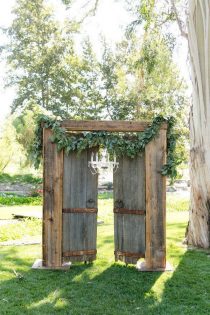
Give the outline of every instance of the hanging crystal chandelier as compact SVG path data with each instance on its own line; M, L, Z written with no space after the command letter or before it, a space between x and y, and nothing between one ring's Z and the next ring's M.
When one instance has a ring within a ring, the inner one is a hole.
M108 152L107 149L103 149L101 152L101 157L99 158L98 152L94 153L95 152L92 152L91 157L91 161L88 162L88 167L90 168L92 175L99 174L102 172L111 172L115 173L119 165L119 162L116 161L116 157L115 153L113 156L113 160L110 160L110 157Z

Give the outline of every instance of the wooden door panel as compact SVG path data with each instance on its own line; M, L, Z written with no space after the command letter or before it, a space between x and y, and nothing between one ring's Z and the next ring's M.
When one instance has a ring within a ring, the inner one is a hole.
M115 259L124 261L126 263L136 263L138 259L145 256L145 212L146 208L145 191L145 158L143 154L133 159L126 157L119 158L119 168L113 177L114 189L114 217L115 251Z
M77 261L91 261L96 259L96 245L97 223L97 200L98 180L97 175L92 175L88 166L88 160L89 162L92 150L86 150L81 153L71 153L64 156L64 169L63 192L63 254L64 260Z

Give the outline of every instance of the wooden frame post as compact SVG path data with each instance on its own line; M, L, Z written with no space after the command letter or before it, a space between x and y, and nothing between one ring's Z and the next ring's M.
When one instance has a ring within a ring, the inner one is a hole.
M43 165L44 172L43 177L43 189L44 193L43 214L43 266L50 268L58 268L62 267L62 219L63 185L63 151L59 152L58 153L56 144L53 144L50 139L52 135L52 130L43 128L43 133Z
M155 138L146 146L145 151L146 175L146 242L145 265L145 270L164 270L166 267L166 177L161 174L162 167L166 162L166 130L161 129L158 136Z

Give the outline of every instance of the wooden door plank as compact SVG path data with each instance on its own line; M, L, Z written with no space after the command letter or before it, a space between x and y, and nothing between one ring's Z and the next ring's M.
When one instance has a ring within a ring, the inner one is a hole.
M166 162L166 130L160 130L159 135L152 141L146 146L145 154L146 162L146 268L154 270L160 268L165 268L166 264L166 177L162 176L161 171L162 167Z
M97 213L98 211L98 209L96 208L63 208L63 213Z
M151 125L151 122L133 121L96 121L90 120L92 121L85 120L81 121L77 120L64 120L61 125L63 127L68 131L99 131L120 132L139 132L143 131ZM167 123L163 123L161 126L161 129L167 129Z
M64 154L64 186L63 193L64 191L63 216L64 225L63 236L63 256L72 262L79 261L94 260L96 257L97 209L97 186L98 181L97 176L92 175L88 166L88 162L90 159L92 150L85 150L79 154L72 151L69 155ZM74 252L81 254L69 256L69 253L75 253ZM86 254L91 252L93 254Z
M139 258L144 257L145 253L145 200L145 168L144 153L133 159L126 157L119 158L119 167L117 171L113 176L114 192L114 219L115 259L123 261L127 263L135 264Z
M54 268L62 266L62 204L63 166L63 151L59 152L57 150L57 146L51 142L52 131L49 129L43 129L43 163L44 163L43 167L44 171L43 178L43 188L44 193L43 212L43 266L50 267Z

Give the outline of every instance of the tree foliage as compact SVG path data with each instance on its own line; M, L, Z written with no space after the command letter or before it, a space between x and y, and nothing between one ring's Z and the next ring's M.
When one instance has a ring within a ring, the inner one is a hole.
M133 41L133 52L131 58L131 67L134 72L137 94L136 119L151 119L156 115L173 115L177 121L177 128L180 134L177 145L177 150L185 161L189 158L187 149L189 146L188 142L189 132L188 123L189 101L186 92L186 84L181 76L173 59L173 51L175 44L175 38L170 32L170 24L176 20L176 15L170 2L166 1L160 2L156 0L144 0L142 1L134 1L132 8L135 15L136 19L130 26L127 33L128 41ZM143 26L144 34L140 39L138 36L138 25Z
M81 60L81 80L79 88L80 90L80 96L79 100L80 104L78 106L78 110L76 114L76 118L93 120L94 119L101 119L103 116L103 106L102 97L101 93L100 88L101 79L100 66L92 47L90 40L86 38L83 43L83 48Z
M20 147L22 152L24 152L25 158L25 166L27 165L31 166L32 164L31 149L34 139L35 134L36 120L37 118L42 112L39 107L35 106L33 108L29 110L29 109L25 110L22 114L16 115L11 116L12 128L14 129L15 127L14 133L13 140L17 142L18 143Z
M104 110L107 114L107 117L112 120L129 120L134 119L135 97L132 90L129 86L129 80L127 74L127 66L125 62L125 55L120 52L120 49L114 52L104 40L103 43L103 52L102 59L100 63L101 77L101 92L103 100Z
M18 0L15 8L13 12L15 16L11 27L6 30L10 41L6 48L7 52L7 60L11 75L9 75L8 84L16 87L17 91L17 96L14 101L12 109L14 111L19 108L24 109L36 104L45 109L61 116L67 115L69 106L74 106L73 97L78 91L72 84L72 78L77 75L77 63L73 57L74 53L72 35L76 29L75 23L69 22L64 24L63 29L54 18L52 8L47 5L44 0ZM67 98L65 92L66 90L71 92L71 99ZM66 78L71 78L71 80L66 80Z
M4 171L9 165L9 164L13 162L15 163L19 163L23 164L25 162L22 160L23 156L21 153L21 148L19 144L17 143L16 138L16 131L12 123L13 121L13 117L9 117L11 118L8 118L1 131L0 144L0 173Z

